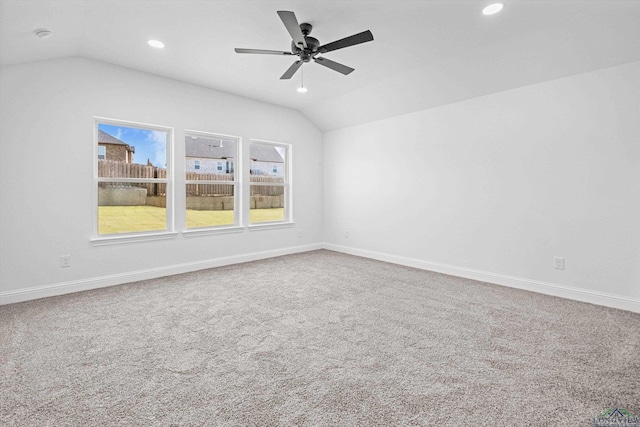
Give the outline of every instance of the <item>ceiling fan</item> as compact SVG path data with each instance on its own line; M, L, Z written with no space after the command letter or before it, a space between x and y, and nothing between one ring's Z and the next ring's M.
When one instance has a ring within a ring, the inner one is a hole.
M313 25L306 23L299 24L294 12L288 11L277 11L278 14L292 38L291 48L290 52L284 51L253 49L235 48L236 53L258 54L281 55L294 55L299 57L279 79L289 79L293 76L303 63L309 62L313 59L317 63L345 75L351 73L355 69L317 55L374 40L373 35L369 30L323 45L315 38L309 36Z

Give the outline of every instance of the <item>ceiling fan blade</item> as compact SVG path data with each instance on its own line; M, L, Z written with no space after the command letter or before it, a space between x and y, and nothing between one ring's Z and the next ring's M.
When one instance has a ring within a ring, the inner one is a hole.
M288 11L279 11L277 12L286 28L291 36L293 41L296 46L306 48L307 46L304 36L300 28L300 26L294 12Z
M293 63L289 68L280 78L281 79L290 79L296 72L300 67L302 65L303 61L299 60Z
M293 55L293 53L289 52L272 50L250 49L239 48L235 48L235 52L237 53L254 54L260 54L281 55Z
M328 59L321 57L318 58L314 58L315 62L319 64L341 73L347 75L355 70L352 68Z
M359 44L373 40L373 34L368 30L336 41L335 41L322 46L318 47L319 52L323 53Z

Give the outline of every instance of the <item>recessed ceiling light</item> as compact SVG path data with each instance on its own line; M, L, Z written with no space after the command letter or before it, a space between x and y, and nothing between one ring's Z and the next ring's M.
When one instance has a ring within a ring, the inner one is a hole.
M161 49L165 47L165 45L162 41L152 39L147 41L148 45L155 48Z
M485 7L482 12L485 15L491 15L495 14L499 12L504 8L504 4L502 3L494 3Z
M52 32L51 30L42 28L43 29L36 29L34 32L34 33L38 38L43 39L49 38L52 34Z

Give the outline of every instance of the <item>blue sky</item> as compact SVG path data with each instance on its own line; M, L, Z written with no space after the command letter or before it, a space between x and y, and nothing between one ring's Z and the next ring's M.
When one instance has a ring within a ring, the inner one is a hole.
M167 133L163 131L128 127L99 123L98 128L103 131L130 145L135 146L134 163L146 164L149 159L154 166L162 167L166 166Z

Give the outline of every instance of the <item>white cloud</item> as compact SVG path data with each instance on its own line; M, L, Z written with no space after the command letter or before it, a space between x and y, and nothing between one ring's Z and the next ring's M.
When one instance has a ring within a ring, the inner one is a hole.
M154 165L161 167L166 166L167 135L165 131L151 130L147 132L147 141L151 143L151 149L154 153L154 157L152 161Z

